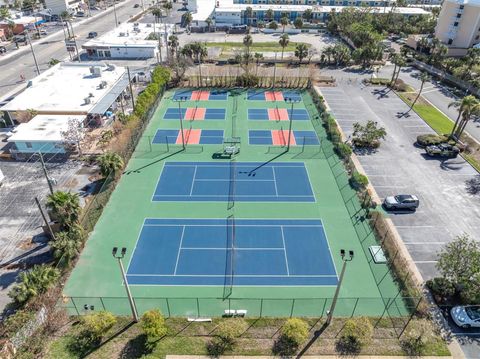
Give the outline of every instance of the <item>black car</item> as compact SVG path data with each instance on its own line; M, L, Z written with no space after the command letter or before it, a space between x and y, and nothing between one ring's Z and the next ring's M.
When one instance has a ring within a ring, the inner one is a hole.
M89 32L88 34L88 38L93 38L97 37L98 33L97 35L97 32Z
M435 145L431 145L426 147L426 154L432 157L444 157L453 158L457 157L460 152L460 150L457 146L451 145L447 143L440 143L442 144Z
M6 53L7 51L6 47L4 46L0 46L0 54Z
M140 6L138 3L134 4L133 8L134 7L135 8L139 8Z

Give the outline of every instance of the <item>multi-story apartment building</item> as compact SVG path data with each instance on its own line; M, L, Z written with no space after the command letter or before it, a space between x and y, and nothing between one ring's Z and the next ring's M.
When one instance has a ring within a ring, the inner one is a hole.
M465 54L468 48L480 43L480 0L444 0L439 16L435 32L435 36L449 47L449 55L456 56L461 56Z

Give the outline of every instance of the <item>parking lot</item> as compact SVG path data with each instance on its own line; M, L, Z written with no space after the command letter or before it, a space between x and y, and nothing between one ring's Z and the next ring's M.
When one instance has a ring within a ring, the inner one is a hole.
M392 92L379 87L366 87L359 81L339 81L337 88L320 88L333 113L346 135L351 135L354 123L374 120L387 129L387 138L376 152L359 155L359 159L376 191L382 199L388 195L401 194L416 194L420 200L420 208L415 212L394 212L390 215L417 266L425 280L435 276L435 265L438 251L456 236L465 233L476 236L480 227L480 206L477 195L473 194L479 189L470 183L480 175L461 157L454 159L435 159L425 156L423 149L414 146L417 135L434 132L412 110L409 117L400 117L396 116L408 110L408 106Z

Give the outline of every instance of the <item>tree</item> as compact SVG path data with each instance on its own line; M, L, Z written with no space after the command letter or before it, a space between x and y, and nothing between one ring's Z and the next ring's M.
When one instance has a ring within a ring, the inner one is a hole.
M390 84L390 86L394 87L397 81L402 67L406 65L406 61L403 56L399 54L395 54L392 59L392 60L395 65Z
M166 326L164 317L161 312L157 309L153 309L145 312L142 316L140 320L142 328L144 332L147 337L147 342L151 343L161 338L167 334L168 330L167 326Z
M248 26L252 25L251 24L251 20L253 16L253 11L252 7L248 6L247 6L244 13L245 15L246 21Z
M401 338L401 343L404 350L408 355L412 356L416 356L421 355L428 342L434 335L432 326L430 321L423 319L415 320L410 322L403 334Z
M184 24L188 30L193 20L193 16L192 16L191 12L187 11L183 16Z
M288 46L289 42L289 38L288 34L282 34L279 40L279 45L281 46L282 50L281 54L281 58L283 61L284 51L287 46Z
M50 242L50 246L53 251L54 258L58 260L58 262L67 267L79 253L81 246L82 240L82 236L78 237L78 231L72 230L68 232L63 231L59 232L55 236L55 240Z
M86 315L81 318L81 323L83 330L81 334L87 336L96 341L100 339L109 330L115 325L117 321L115 317L112 313L105 311L101 311L95 313Z
M278 27L278 25L276 21L271 21L270 23L269 21L268 28L271 29L276 30Z
M301 64L303 59L307 57L308 55L308 49L307 45L303 43L300 43L296 45L295 52L295 58L296 56L299 60L299 64Z
M193 56L194 55L199 66L199 83L201 84L202 81L201 66L202 61L208 54L207 48L205 44L200 42L195 42L191 44L190 44L192 52Z
M168 64L169 68L173 71L174 77L173 75L173 80L176 84L177 83L182 79L188 67L192 65L192 61L191 56L187 56L183 55L183 49L179 49L178 51L177 49L177 57L172 59L169 59Z
M370 120L364 125L357 122L353 124L353 128L352 141L357 147L366 147L375 148L380 145L380 141L386 137L386 132L385 128L378 126L377 122Z
M60 276L59 270L47 265L37 265L25 272L21 272L17 280L18 282L8 294L17 304L23 304L40 294L41 294L48 290L57 281Z
M60 60L53 58L52 57L48 63L49 67L55 66L56 64L60 63Z
M209 354L214 355L218 355L222 354L227 350L231 350L235 346L237 338L239 337L247 330L248 326L246 322L243 318L227 318L229 319L224 319L220 322L215 331L215 338L210 342L208 346L208 350Z
M122 158L119 154L112 152L107 152L98 157L98 162L100 167L100 171L103 177L107 177L111 174L116 175L117 171L121 170L124 166L124 162Z
M457 286L467 286L468 284L476 274L480 272L480 246L478 242L466 234L462 234L449 243L439 252L436 267L444 278Z
M213 20L209 17L207 17L207 19L205 21L207 25L208 29L208 32L212 31L211 30L211 26L213 22Z
M359 317L347 320L341 332L341 335L336 344L339 351L344 354L356 354L360 352L361 348L369 344L372 338L373 334L373 327L368 318L364 317Z
M303 27L303 22L301 18L299 17L298 17L294 20L294 24L295 28L300 29Z
M282 33L286 32L285 31L285 27L288 25L289 21L288 17L284 16L280 19L280 23L282 26Z
M407 113L412 110L419 98L420 97L424 87L425 82L429 80L430 78L430 77L427 72L422 72L420 76L421 84L419 91L417 95L411 105Z
M172 10L173 6L173 5L171 1L166 1L163 5L163 7L167 12L168 13Z
M11 16L9 11L8 8L3 7L1 8L0 9L0 20L8 20L10 17Z
M265 13L265 19L268 21L272 21L274 17L274 13L273 9L269 8Z
M154 15L155 21L156 22L160 21L159 20L162 16L162 10L160 8L156 7L154 7L151 11L152 15Z
M254 56L256 64L256 75L258 75L258 70L260 61L264 58L264 57L262 53L255 52Z
M178 52L179 40L177 36L175 35L170 35L168 39L168 44L166 44L170 47L170 51L172 56L177 55L178 58Z
M306 20L305 21L309 22L312 18L313 14L313 11L310 9L306 9L303 13L302 17Z
M80 215L81 207L80 207L78 194L69 192L57 191L52 194L48 195L47 198L46 206L49 211L52 218L58 220L64 229L68 230L77 223Z
M307 340L309 334L309 330L308 325L304 320L297 318L291 318L286 321L281 330L281 335L284 339L291 343L296 347L298 347L302 344Z
M253 39L251 35L249 34L247 34L243 39L243 44L245 47L245 62L248 70L248 68L250 57L250 47L251 47L253 43Z
M467 124L471 119L472 115L476 115L480 113L480 103L478 99L472 95L468 95L459 100L457 100L449 104L449 107L453 106L458 109L458 116L455 122L451 132L450 137L457 141L458 141L465 128Z
M72 119L69 119L67 123L67 128L65 131L61 131L61 135L66 146L72 146L77 149L80 155L82 154L81 146L81 142L84 138L85 134L85 129L81 120L76 118Z

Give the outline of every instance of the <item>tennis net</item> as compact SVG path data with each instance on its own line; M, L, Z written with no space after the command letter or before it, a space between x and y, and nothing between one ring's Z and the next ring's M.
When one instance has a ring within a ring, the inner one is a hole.
M233 157L230 161L229 170L229 188L228 203L228 207L227 207L229 210L233 208L235 204L235 197L236 167L236 162L234 158Z
M233 288L234 277L235 269L235 219L234 215L230 215L227 219L227 230L226 253L225 278L224 283L224 290L223 297L228 298L232 294Z

